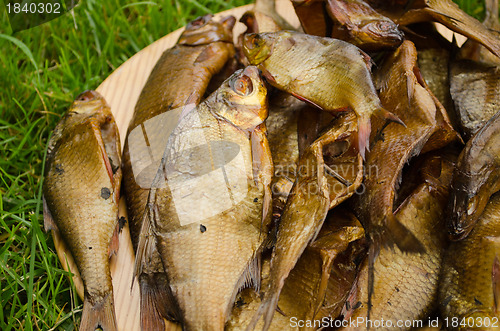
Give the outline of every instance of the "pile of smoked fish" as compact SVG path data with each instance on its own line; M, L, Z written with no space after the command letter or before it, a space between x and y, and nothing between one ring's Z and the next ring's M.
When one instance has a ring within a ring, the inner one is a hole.
M208 14L189 23L175 46L164 52L152 71L138 99L122 154L117 129L106 101L97 92L87 91L78 96L54 131L48 149L43 190L45 227L64 240L77 265L75 283L84 300L80 330L117 330L108 257L117 249L118 203L121 195L126 200L131 237L136 254L135 273L140 289L141 326L143 330L164 330L173 320L185 330L311 330L323 328L406 330L428 325L454 329L495 329L500 326L500 197L500 32L497 0L486 0L487 14L483 24L464 13L450 0L292 0L301 27L295 28L276 12L274 1L259 0L240 20L248 27L245 33L233 39L234 16L215 19ZM436 21L469 39L460 47L442 37L436 30Z

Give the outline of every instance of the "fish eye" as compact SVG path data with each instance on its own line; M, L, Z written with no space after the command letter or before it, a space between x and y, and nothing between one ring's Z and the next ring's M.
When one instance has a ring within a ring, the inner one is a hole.
M246 96L253 92L253 85L251 80L248 76L242 75L244 76L237 77L237 78L230 81L230 86L233 91L242 96Z
M78 101L82 102L86 102L91 100L94 99L94 94L90 91L86 91L82 93L75 99Z

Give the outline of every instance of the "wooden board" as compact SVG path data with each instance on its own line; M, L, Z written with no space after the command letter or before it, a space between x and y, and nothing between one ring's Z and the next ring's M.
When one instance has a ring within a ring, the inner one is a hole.
M133 114L134 108L140 93L153 67L163 52L175 44L183 29L178 29L153 43L134 55L111 74L97 89L105 98L110 106L119 129L121 142L123 147L129 122ZM135 279L132 287L134 260L134 253L127 224L119 235L119 249L117 254L111 258L111 268L118 330L140 331L139 287ZM276 0L277 11L294 26L299 27L298 19L289 0ZM253 5L247 5L216 14L216 18L227 15L233 15L239 20L243 13L252 8ZM54 242L63 266L66 266L66 258L63 252L65 246L55 234ZM234 39L246 29L244 25L238 22L234 29ZM181 330L180 326L173 323L167 322L166 330ZM126 207L123 198L120 202L120 216L126 216ZM451 30L445 33L451 38ZM69 261L70 265L75 262ZM75 280L80 276L76 275Z
M105 98L110 106L119 129L121 141L123 146L129 122L133 114L134 108L140 93L154 65L165 50L174 46L183 29L179 29L154 42L133 56L112 73L97 89ZM120 234L118 254L111 259L111 270L114 290L115 308L118 326L118 330L140 331L139 289L136 279L131 291L134 257L134 253L127 224ZM277 11L283 16L294 26L299 26L299 21L289 0L277 0ZM239 20L243 13L252 8L253 5L247 5L219 13L214 16L219 17L232 14ZM245 30L245 26L238 22L234 29L234 39ZM126 216L125 202L121 200L120 209L120 216ZM182 330L179 326L169 322L166 330Z

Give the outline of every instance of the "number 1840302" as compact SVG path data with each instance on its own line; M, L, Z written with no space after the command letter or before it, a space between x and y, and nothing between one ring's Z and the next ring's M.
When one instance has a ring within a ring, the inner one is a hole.
M61 3L45 3L41 2L37 3L31 2L33 3L6 3L6 7L9 14L16 14L23 13L30 14L28 13L35 14L61 14Z

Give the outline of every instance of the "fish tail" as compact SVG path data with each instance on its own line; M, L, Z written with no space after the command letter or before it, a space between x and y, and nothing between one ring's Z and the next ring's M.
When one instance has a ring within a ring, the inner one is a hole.
M144 273L139 276L140 290L141 325L142 330L165 330L165 325L164 318L173 321L181 322L181 317L167 280L166 274L159 273L147 274Z
M101 300L91 300L89 294L85 295L82 316L79 330L82 331L95 330L99 327L103 331L117 331L115 312L114 309L113 294L111 291Z
M387 244L393 244L397 245L399 249L403 252L410 253L421 253L425 252L425 248L421 242L415 236L412 232L397 220L397 219L392 213L386 217L386 226L385 231L388 235L383 242Z
M365 160L365 155L366 151L369 151L369 142L371 130L371 121L369 116L360 116L358 119L358 146L359 152L363 160Z

